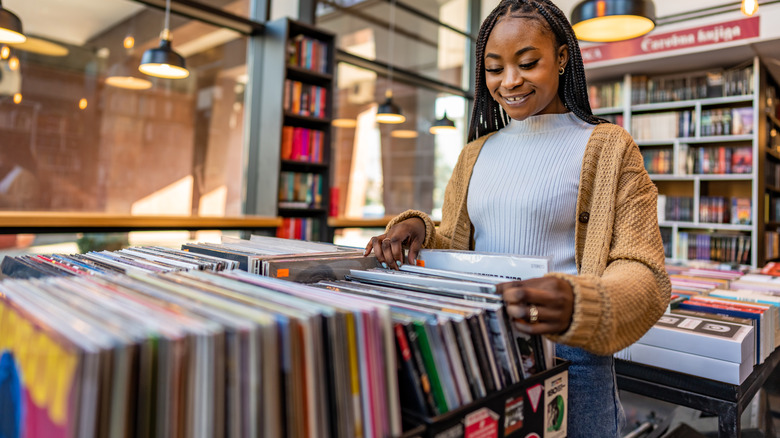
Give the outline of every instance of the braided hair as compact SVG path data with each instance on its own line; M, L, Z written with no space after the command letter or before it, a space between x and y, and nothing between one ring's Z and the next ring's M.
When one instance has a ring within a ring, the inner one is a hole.
M508 124L509 118L498 103L492 98L486 85L484 56L487 40L499 18L515 12L528 13L538 13L546 22L556 39L556 49L568 44L569 60L559 83L558 94L566 107L582 120L592 124L607 123L607 121L593 115L589 102L583 62L578 43L571 25L562 11L549 0L502 0L499 4L483 22L479 32L476 47L476 90L468 137L469 142L489 133L497 131Z

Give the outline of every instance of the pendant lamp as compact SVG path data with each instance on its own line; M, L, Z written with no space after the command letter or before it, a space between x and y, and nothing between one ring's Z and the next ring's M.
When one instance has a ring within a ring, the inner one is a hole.
M744 15L748 16L752 16L757 12L758 8L758 0L742 0L741 7L741 11Z
M615 42L639 37L651 31L655 26L655 6L652 0L585 0L576 5L572 13L571 22L578 40L594 42Z
M448 118L445 110L443 117L441 119L437 119L430 128L429 131L432 134L436 134L443 133L447 131L452 131L456 130L456 127L454 121Z
M8 10L3 8L2 4L2 0L0 0L0 43L12 43L12 44L25 42L27 38L23 33L21 20L14 14Z
M386 92L386 101L377 107L376 121L380 123L391 124L399 124L405 122L406 118L401 114L401 110L399 106L392 102L392 92L389 88Z
M139 72L135 70L133 64L136 64L131 57L128 61L120 62L113 65L108 69L105 81L106 85L119 88L134 90L144 90L152 87L152 82L144 77Z
M175 79L181 79L189 76L189 71L186 69L184 57L173 51L171 44L171 33L169 28L170 14L170 0L166 0L165 21L165 25L160 37L160 43L158 47L146 51L142 56L139 71L148 75L164 78Z
M392 85L393 63L394 22L395 18L395 0L391 0L391 5L389 29L388 48L389 65L388 80L388 88L385 94L386 99L384 103L380 104L377 109L376 120L378 123L391 124L399 124L405 122L406 118L402 115L400 107L392 102Z

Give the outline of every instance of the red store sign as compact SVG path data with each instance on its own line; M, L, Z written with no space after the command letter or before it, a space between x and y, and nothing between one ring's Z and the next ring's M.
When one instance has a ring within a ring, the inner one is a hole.
M700 27L659 34L649 34L645 36L625 41L604 44L581 49L584 64L615 59L682 49L730 42L758 37L760 32L758 15L753 17Z

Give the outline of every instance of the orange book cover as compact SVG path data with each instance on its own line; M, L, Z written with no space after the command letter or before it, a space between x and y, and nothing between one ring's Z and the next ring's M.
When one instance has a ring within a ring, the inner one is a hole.
M282 160L287 160L291 159L292 154L293 136L294 128L291 126L284 126L282 129L282 138L281 151L280 155Z

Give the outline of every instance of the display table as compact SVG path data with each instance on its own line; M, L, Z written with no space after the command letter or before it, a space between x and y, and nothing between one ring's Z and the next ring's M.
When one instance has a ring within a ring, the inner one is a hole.
M115 232L157 230L198 230L209 229L232 230L249 230L271 228L275 228L282 225L282 218L274 217L252 216L224 217L190 216L162 216L140 215L136 216L115 214L92 213L54 212L0 212L0 234L25 233L76 232Z
M630 392L702 411L718 417L718 438L741 437L741 414L780 362L780 349L776 349L763 364L756 366L748 378L740 385L734 385L628 361L616 359L616 369L618 388Z

